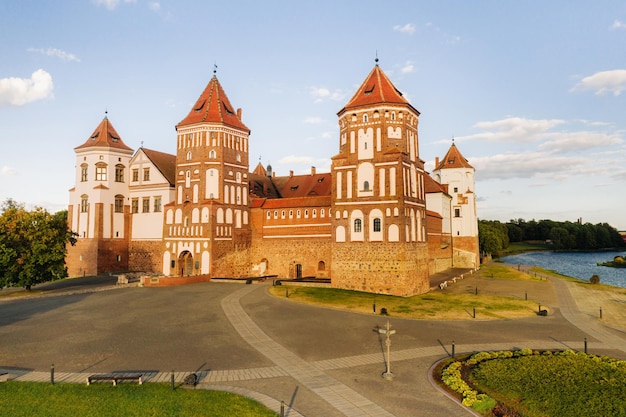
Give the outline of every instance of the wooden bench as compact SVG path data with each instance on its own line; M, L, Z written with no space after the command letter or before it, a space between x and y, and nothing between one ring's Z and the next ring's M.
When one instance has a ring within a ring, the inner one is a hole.
M118 382L125 381L137 381L141 386L142 382L142 373L110 373L106 374L97 374L91 375L87 377L87 386L94 382L101 381L110 381L113 385L117 385Z

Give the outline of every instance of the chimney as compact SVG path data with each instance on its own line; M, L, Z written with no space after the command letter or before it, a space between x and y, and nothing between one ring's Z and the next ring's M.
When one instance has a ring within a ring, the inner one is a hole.
M238 108L236 112L237 114L238 119L241 120L242 120L242 109L240 108Z
M316 170L315 166L311 166L311 174L312 176L316 174Z
M290 170L289 173L290 178L293 177L293 172L294 174L293 170Z
M435 169L438 167L439 163L439 157L436 157L435 160Z

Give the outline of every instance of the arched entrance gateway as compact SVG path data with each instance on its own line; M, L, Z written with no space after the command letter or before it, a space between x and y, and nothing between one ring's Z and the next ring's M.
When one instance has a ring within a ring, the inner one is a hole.
M193 269L193 257L190 251L183 251L179 256L178 260L179 272L178 270L180 276L187 276L192 275Z

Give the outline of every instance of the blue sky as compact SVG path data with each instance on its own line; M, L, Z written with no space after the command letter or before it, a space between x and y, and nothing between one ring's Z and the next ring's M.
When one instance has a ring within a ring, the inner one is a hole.
M29 206L40 205L52 211L66 208L75 173L74 147L83 143L107 113L126 145L175 153L175 125L183 119L212 76L216 64L218 77L233 106L243 108L243 121L251 130L250 165L270 163L277 175L308 172L311 166L326 173L339 147L337 115L373 67L376 55L382 69L421 113L419 126L420 156L431 170L436 156L443 157L453 140L477 171L476 189L479 218L504 221L512 219L605 222L626 231L626 192L626 2L617 1L529 1L311 1L206 1L82 0L48 1L0 1L0 201L12 198Z

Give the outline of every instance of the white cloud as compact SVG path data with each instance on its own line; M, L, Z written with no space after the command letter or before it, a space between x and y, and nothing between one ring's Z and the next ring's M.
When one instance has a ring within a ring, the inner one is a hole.
M114 10L118 6L120 2L127 3L134 3L137 1L135 0L92 0L97 6L104 5L107 9L112 10Z
M408 61L401 67L400 72L403 74L411 73L414 72L414 66L412 62L410 61Z
M14 168L7 166L3 166L1 171L3 175L12 176L16 175L17 173L17 172Z
M602 71L583 78L580 82L573 87L570 91L585 91L589 90L594 91L596 95L603 95L611 92L615 96L619 96L626 88L626 70L622 69L618 69L616 70Z
M311 116L304 119L304 123L309 124L317 124L322 123L323 120L319 117L318 117Z
M150 2L149 5L149 9L154 12L158 12L161 10L161 6L159 2Z
M45 55L54 57L59 58L66 61L73 61L80 62L80 59L75 55L71 53L55 48L46 48L48 49L40 48L28 48L27 51L33 53L39 53Z
M310 87L310 93L314 98L314 102L318 103L323 102L326 98L334 101L339 101L345 97L345 93L340 90L336 90L331 92L330 90L324 87Z
M42 69L39 69L31 75L31 78L19 78L13 77L0 79L0 105L21 106L27 103L52 97L53 95L53 84L51 75Z
M547 151L551 153L563 153L576 152L600 147L604 147L623 143L623 139L617 133L610 134L599 132L579 131L581 132L571 132L555 133L551 135L552 139L538 146L538 150Z
M393 28L394 31L396 31L407 34L412 35L415 31L416 30L415 25L411 23L408 23L404 25L395 25Z
M514 153L498 154L486 157L476 157L471 159L470 163L475 167L478 179L482 180L497 179L503 180L517 178L545 178L560 179L568 175L580 174L580 167L584 165L587 161L581 157L557 157L541 152L530 152L528 153Z
M617 29L626 29L626 23L616 19L610 27L610 29L614 30Z
M534 142L546 137L548 130L566 122L558 119L529 119L517 117L510 117L503 120L478 122L473 127L484 130L485 132L455 138L455 140L461 141L474 140L483 140L493 142L521 142L525 143Z

